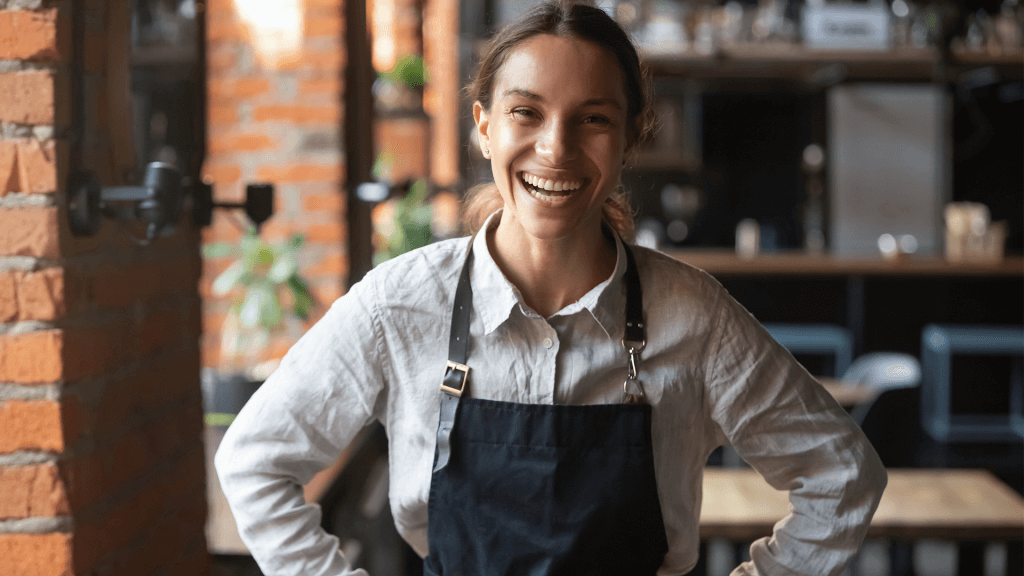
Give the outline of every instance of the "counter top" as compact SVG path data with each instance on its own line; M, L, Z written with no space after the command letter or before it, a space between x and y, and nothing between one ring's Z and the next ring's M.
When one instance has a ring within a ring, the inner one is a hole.
M794 276L990 276L1024 277L1024 259L1020 256L1008 256L998 263L953 263L937 257L920 257L912 256L892 261L869 257L848 257L825 254L815 255L799 252L762 253L753 258L741 258L732 250L677 250L665 251L672 257L715 275L747 276L766 275Z

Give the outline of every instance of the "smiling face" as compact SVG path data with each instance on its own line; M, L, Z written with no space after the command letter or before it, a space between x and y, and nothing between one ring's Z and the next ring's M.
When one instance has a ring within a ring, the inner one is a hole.
M550 35L538 35L524 41L514 49L497 73L489 111L478 102L473 107L482 149L490 159L495 183L505 203L499 230L508 226L537 240L551 240L599 238L603 203L618 184L624 157L628 147L627 104L621 70L615 57L602 47L587 41Z

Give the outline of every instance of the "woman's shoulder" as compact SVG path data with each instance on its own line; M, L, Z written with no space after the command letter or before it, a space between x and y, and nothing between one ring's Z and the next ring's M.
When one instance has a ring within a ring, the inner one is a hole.
M716 300L720 297L724 289L718 281L705 271L677 259L661 251L640 246L630 245L637 259L637 264L645 291L656 291L677 297L686 296Z
M446 294L461 270L470 238L462 237L435 242L424 247L410 251L377 265L365 276L363 281L373 286L380 297L390 300L412 294L422 297L433 291Z

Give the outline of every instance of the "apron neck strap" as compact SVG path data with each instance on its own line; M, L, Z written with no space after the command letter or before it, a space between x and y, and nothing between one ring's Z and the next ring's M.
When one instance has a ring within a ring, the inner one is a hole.
M469 369L467 365L470 330L470 320L473 298L470 277L473 245L476 237L475 233L470 239L453 302L449 343L448 362L442 384L442 390L450 394L460 396L464 390ZM637 354L646 346L646 337L643 313L642 293L638 270L632 250L627 244L623 243L626 260L626 268L623 278L626 295L625 318L625 329L622 344L630 354Z

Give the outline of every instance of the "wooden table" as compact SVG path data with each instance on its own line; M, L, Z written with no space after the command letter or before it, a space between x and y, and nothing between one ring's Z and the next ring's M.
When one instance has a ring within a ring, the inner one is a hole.
M878 389L865 385L845 383L840 379L827 377L815 377L818 381L836 400L841 406L849 408L859 404L871 401L879 395Z
M888 485L867 533L868 539L915 540L919 539L964 540L1020 540L1024 535L1024 499L992 474L982 470L927 469L889 469ZM775 524L790 512L788 493L774 490L755 470L708 467L705 472L703 486L704 491L700 525L702 539L720 539L747 541L770 535Z

